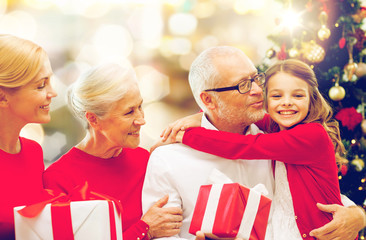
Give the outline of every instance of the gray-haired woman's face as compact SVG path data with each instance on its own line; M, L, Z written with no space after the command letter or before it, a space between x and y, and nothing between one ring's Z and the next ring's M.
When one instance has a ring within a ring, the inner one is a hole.
M140 132L141 126L145 124L144 115L142 108L142 103L143 101L137 84L131 87L126 95L121 100L117 101L112 108L100 121L100 129L101 133L105 136L112 146L121 147L136 148L140 143Z

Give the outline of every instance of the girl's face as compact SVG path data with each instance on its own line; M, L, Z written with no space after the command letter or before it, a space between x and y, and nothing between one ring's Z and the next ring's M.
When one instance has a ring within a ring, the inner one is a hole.
M281 131L289 128L299 123L304 120L307 115L309 111L310 100L309 91L309 87L308 83L303 80L299 78L283 72L279 72L274 75L268 80L267 88L268 104L268 112L273 120L279 125Z
M16 120L23 124L32 123L46 123L50 121L50 115L49 115L51 99L57 96L56 92L52 88L50 83L50 79L53 73L51 67L49 60L46 60L43 66L39 72L34 79L27 84L12 92L8 91L7 97L8 103L8 107L10 114L12 114Z

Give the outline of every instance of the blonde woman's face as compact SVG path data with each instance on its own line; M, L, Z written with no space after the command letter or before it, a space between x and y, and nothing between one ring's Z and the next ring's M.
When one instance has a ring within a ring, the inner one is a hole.
M309 91L309 87L308 83L303 80L299 78L283 72L279 72L272 76L268 81L267 93L268 97L268 112L273 120L278 124L281 130L287 129L299 123L304 120L307 115L309 111L310 100Z
M51 99L57 96L56 92L52 88L50 80L53 73L51 67L49 60L47 59L37 75L27 84L21 87L17 90L13 92L6 93L8 104L8 109L10 114L14 115L14 119L24 124L31 123L46 123L50 121L50 114L49 116Z

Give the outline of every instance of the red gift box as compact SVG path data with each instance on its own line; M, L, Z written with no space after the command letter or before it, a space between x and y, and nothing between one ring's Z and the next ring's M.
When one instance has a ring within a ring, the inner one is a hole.
M197 231L203 231L207 237L216 239L219 238L230 239L238 237L251 240L264 240L266 231L271 204L271 200L255 190L243 186L237 183L232 183L228 184L222 184L202 185L199 192L190 227L189 232L195 235Z

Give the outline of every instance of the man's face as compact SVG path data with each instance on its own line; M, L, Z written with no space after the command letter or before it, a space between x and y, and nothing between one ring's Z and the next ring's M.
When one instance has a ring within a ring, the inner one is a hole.
M231 132L235 132L242 133L245 127L255 122L260 120L264 117L263 102L263 94L262 87L259 86L253 81L251 90L245 94L241 94L236 90L220 92L215 92L218 99L217 111L214 114L216 113L219 120L230 124L229 128ZM253 78L257 73L256 68L247 56L239 52L224 58L219 58L215 59L215 64L221 77L221 82L215 87L228 87L237 85L241 80Z

